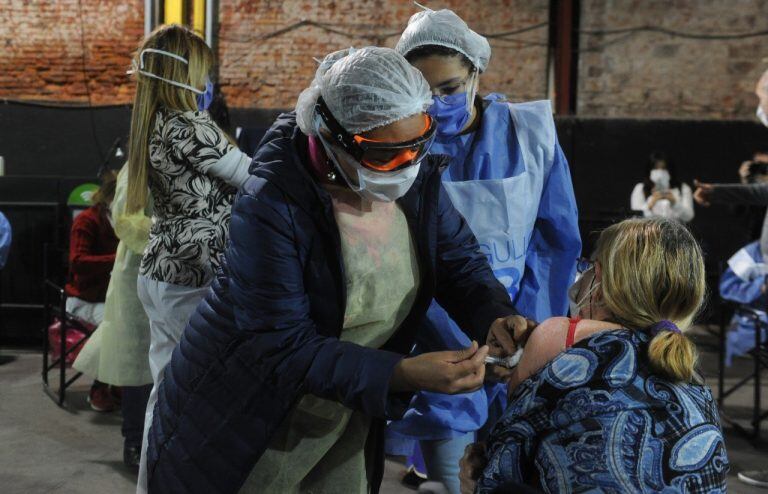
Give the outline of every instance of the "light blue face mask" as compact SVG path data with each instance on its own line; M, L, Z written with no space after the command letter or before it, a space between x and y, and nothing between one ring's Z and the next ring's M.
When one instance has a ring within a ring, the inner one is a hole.
M214 94L214 85L210 80L206 80L205 89L203 93L196 95L198 110L203 111L207 110L212 102Z
M432 118L436 119L437 125L436 135L440 137L451 137L460 133L466 125L471 115L471 110L475 94L475 83L476 73L472 73L469 77L467 91L463 93L443 96L433 96L433 104L429 107L428 112Z

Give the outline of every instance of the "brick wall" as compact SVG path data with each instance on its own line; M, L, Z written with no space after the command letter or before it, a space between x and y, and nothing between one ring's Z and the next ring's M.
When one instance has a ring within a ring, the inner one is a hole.
M0 98L24 99L79 103L88 102L82 62L81 19L77 0L34 1L26 0L4 0L0 5ZM82 0L82 24L84 36L88 84L94 104L112 104L129 102L132 97L131 85L125 73L129 67L131 55L143 35L143 4L142 0L116 1Z
M644 32L608 37L581 34L577 105L579 115L592 116L712 118L752 118L755 105L752 87L765 65L760 59L768 53L766 37L721 41L690 40L663 34ZM221 79L230 105L237 108L290 108L312 77L316 65L311 59L343 47L375 44L393 46L415 8L410 0L220 0L218 53ZM77 0L8 0L0 3L0 97L82 103L87 101L82 66L81 27ZM768 0L582 0L581 30L611 29L652 24L681 31L705 33L742 32L768 29ZM143 34L143 1L81 0L86 50L86 69L94 105L130 103L132 92L131 82L125 75L131 56ZM546 27L508 39L494 39L490 68L482 79L481 92L499 91L516 100L546 98ZM476 30L485 34L504 32L548 21L549 0L443 0L429 5L454 9ZM302 20L310 23L290 29Z
M577 107L579 115L645 117L697 118L753 118L757 100L753 93L756 81L768 65L760 61L768 54L768 36L740 40L706 41L673 37L665 34L641 32L607 37L581 35ZM694 33L741 33L768 29L768 2L757 0L582 0L581 30L617 29L641 25L650 25Z
M292 108L298 95L312 79L317 65L312 59L344 47L377 44L393 47L409 18L417 9L410 0L378 0L362 2L358 0L232 0L221 2L219 56L221 67L220 76L229 103L236 107ZM521 47L519 43L506 40L493 40L493 52L489 69L481 81L484 89L504 92L514 99L543 98L546 93L546 46L528 45ZM479 2L448 0L439 3L441 7L452 8L475 30L482 33L499 33L548 21L548 0L490 0ZM527 43L547 44L547 29L543 28L517 37ZM302 19L326 25L327 29L314 25L304 25L266 39L260 37L294 25Z

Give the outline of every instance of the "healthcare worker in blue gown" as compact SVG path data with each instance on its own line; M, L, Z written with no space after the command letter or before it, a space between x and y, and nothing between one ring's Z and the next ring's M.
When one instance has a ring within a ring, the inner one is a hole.
M575 262L581 251L575 198L567 161L558 143L550 101L510 104L503 95L491 94L484 98L478 97L479 77L487 68L491 53L489 41L473 31L451 10L425 10L412 16L395 49L426 76L433 93L433 104L429 112L438 122L437 137L430 153L451 155L450 165L441 176L455 206L463 215L476 235L497 277L505 285L520 314L537 321L566 314L568 307L567 290L575 275ZM496 385L473 393L455 396L423 392L416 397L404 419L390 425L390 454L404 454L396 448L405 439L419 439L430 479L442 482L452 494L459 491L458 464L466 445L473 442L475 434L488 420L489 403L496 401L494 408L504 406L504 387ZM457 326L437 303L433 302L425 322L426 328L415 352L466 347L469 342Z
M763 329L768 320L766 309L768 305L768 294L766 294L768 278L768 267L761 252L759 241L755 241L742 248L728 260L728 268L722 276L720 281L719 290L722 298L742 305L755 310L763 323ZM733 357L745 355L755 347L756 339L754 317L745 313L741 314L737 312L733 317L726 340L726 365L731 366ZM766 339L766 329L763 330L762 341Z

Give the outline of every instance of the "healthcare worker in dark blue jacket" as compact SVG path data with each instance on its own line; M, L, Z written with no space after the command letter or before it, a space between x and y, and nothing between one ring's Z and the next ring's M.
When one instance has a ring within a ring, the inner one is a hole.
M229 244L216 281L190 321L166 371L149 436L148 468L150 492L377 492L383 470L383 435L385 420L401 418L415 390L457 393L477 390L486 378L485 356L511 354L531 323L517 314L503 285L497 281L470 228L449 200L439 176L447 158L427 155L436 124L425 112L432 98L425 78L393 49L371 47L334 53L325 58L311 86L299 97L296 114L282 115L265 136L252 164L251 175L233 205ZM473 341L469 348L407 357L432 298L436 298Z

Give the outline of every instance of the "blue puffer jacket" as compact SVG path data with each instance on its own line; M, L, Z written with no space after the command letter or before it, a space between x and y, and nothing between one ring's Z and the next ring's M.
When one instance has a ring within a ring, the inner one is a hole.
M483 343L492 320L515 313L505 288L496 280L466 222L453 207L442 186L439 173L445 158L428 158L411 190L399 201L417 244L422 284L410 315L382 349L367 348L338 340L345 311L345 279L338 232L329 195L318 185L302 163L307 139L297 128L293 114L282 115L265 136L251 166L252 175L233 204L229 244L218 276L189 323L165 373L149 436L148 465L150 493L236 493L270 442L272 435L297 400L306 393L335 400L375 418L366 449L378 466L371 481L377 490L383 470L383 420L401 418L412 395L389 393L388 386L395 364L411 349L416 332L433 296L473 339Z

